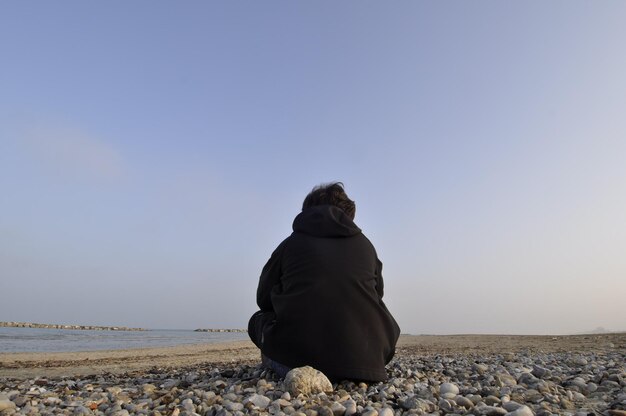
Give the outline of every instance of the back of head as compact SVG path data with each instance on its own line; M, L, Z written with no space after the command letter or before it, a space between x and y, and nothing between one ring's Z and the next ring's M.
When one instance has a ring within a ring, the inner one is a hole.
M356 207L354 201L350 200L344 190L343 182L335 182L327 184L323 184L315 187L305 198L302 209L308 208L321 205L332 205L340 208L354 221Z

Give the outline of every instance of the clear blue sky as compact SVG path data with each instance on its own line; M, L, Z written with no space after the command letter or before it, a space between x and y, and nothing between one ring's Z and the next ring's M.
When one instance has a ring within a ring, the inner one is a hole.
M357 205L357 222L376 247L384 266L387 304L406 333L574 333L601 326L611 330L626 330L626 24L626 3L613 1L493 2L249 1L225 2L186 1L42 2L14 1L0 4L0 320L139 326L157 328L244 327L255 308L255 292L260 270L277 244L288 235L305 194L316 184L340 179Z

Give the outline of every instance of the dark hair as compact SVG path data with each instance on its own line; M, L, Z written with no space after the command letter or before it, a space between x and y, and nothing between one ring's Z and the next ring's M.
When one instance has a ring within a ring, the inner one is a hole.
M339 182L332 182L334 183L322 184L315 187L306 197L303 203L302 209L304 209L320 205L332 205L341 208L350 218L354 220L356 207L354 201L350 200L345 192L343 183Z

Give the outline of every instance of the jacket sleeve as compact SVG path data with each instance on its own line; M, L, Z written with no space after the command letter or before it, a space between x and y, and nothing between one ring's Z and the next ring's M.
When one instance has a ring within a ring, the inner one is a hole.
M263 268L259 281L257 292L257 303L261 311L273 311L274 309L271 300L271 293L274 286L280 283L280 278L282 274L281 263L282 254L286 239L274 251L268 261Z
M375 271L376 281L376 290L378 294L380 299L382 299L384 294L384 283L382 273L382 263L377 257L376 262L376 267Z

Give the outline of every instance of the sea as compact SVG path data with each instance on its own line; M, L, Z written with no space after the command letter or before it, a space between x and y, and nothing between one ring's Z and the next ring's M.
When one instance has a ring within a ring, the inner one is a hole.
M196 332L192 330L181 330L159 329L140 331L67 330L61 329L23 328L0 327L0 353L5 352L68 352L108 350L176 346L186 344L214 343L243 340L249 339L247 333L233 332Z

